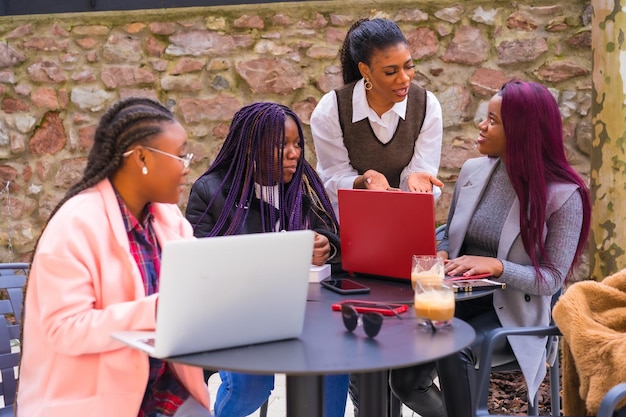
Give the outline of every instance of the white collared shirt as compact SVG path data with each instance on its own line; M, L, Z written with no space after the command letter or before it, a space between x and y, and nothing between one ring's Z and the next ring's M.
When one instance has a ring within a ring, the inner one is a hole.
M353 109L352 123L368 118L371 126L376 136L381 143L385 144L390 141L398 125L400 118L405 119L407 102L406 98L401 102L395 103L393 107L380 117L368 104L362 79L354 89L352 101ZM356 87L361 83L361 88ZM336 102L336 94L335 96L335 104Z
M279 203L280 205L279 198L279 185L268 186L264 186L256 182L254 184L256 197L261 200L262 199L265 203L272 204L276 209L280 210ZM270 194L272 197L273 202L270 202Z
M274 206L278 210L280 210L279 189L279 185L268 186L264 186L256 182L254 184L256 197L266 203ZM275 226L274 231L279 231L279 226L280 220L278 220ZM270 195L272 195L273 201L270 202Z
M352 188L358 173L350 163L348 152L343 141L343 134L339 121L337 99L334 89L324 95L312 113L310 124L317 157L317 171L323 182L337 215L337 190L344 188ZM414 149L413 158L403 170L400 177L400 189L407 190L407 178L411 172L428 172L436 177L439 167L441 154L443 123L441 106L434 94L427 90L426 111L424 121ZM353 112L352 121L354 122L368 118L375 135L381 143L387 143L391 140L401 118L405 120L407 103L407 99L397 103L380 117L369 106L366 97L363 78L355 84L352 98ZM432 188L436 199L440 196L441 190L437 187Z

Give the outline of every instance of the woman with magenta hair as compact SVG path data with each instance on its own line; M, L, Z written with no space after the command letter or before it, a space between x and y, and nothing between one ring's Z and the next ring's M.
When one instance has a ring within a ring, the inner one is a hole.
M464 163L455 186L449 214L446 233L437 252L446 259L445 272L450 275L492 274L494 280L506 283L506 290L496 292L492 295L457 303L455 315L471 324L478 335L471 347L440 361L437 366L448 416L461 417L473 415L476 384L476 367L480 344L490 330L501 327L548 326L551 315L551 300L577 265L586 246L590 225L590 198L586 184L568 163L563 143L561 116L557 102L548 89L538 83L511 80L490 100L486 119L479 124L478 149L486 157L471 159ZM533 399L546 373L546 338L511 338L499 348L512 351L520 366L528 387L528 398ZM392 371L390 382L396 395L411 408L417 407L413 400L420 397L413 387L422 385L417 381L425 368L435 368L435 363Z
M191 222L196 237L232 235L309 229L316 232L311 264L320 265L331 262L339 263L339 227L330 202L318 175L304 157L304 137L300 121L296 114L288 108L277 103L261 102L242 107L234 116L226 139L215 160L208 169L193 185L186 210L186 217ZM217 392L214 410L216 417L243 417L252 413L264 403L274 387L274 377L270 375L253 375L219 371L222 382ZM348 375L325 376L324 387L324 415L328 417L344 417L348 383Z

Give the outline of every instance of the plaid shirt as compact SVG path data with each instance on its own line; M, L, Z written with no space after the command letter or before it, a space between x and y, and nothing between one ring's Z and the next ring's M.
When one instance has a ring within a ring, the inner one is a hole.
M158 291L158 280L160 269L160 250L152 224L154 217L154 209L150 202L144 209L144 220L141 224L130 212L116 190L117 198L129 240L131 252L138 266L142 276L146 295L150 295ZM183 385L176 378L166 362L155 358L150 358L150 370L148 382L138 417L158 417L173 416L177 409L188 398L189 393Z

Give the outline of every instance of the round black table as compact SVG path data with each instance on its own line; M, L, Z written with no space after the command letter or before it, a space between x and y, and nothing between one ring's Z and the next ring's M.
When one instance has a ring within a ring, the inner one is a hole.
M410 280L405 280L375 276L371 276L360 274L349 274L345 272L334 273L331 278L348 278L370 288L370 293L344 295L334 292L324 287L317 283L309 283L308 300L320 301L330 303L339 303L346 300L354 300L373 301L385 303L398 303L412 305L414 301L414 291L411 286ZM456 301L460 302L486 296L494 293L496 289L490 289L470 292L459 292L455 294ZM394 399L389 405L388 415L394 416L398 413L393 411L394 407L402 406L398 399ZM363 374L356 377L358 386L365 385L361 381ZM386 397L393 396L387 384L386 392ZM388 373L381 373L380 377L387 380L389 375ZM359 403L368 400L359 394ZM360 403L360 407L365 406ZM386 384L385 380L381 383Z
M332 300L320 301L308 301L303 332L299 338L269 343L173 357L166 360L211 369L220 369L238 372L265 374L286 373L287 397L287 415L302 417L323 417L323 374L360 373L360 396L365 402L360 403L361 417L379 417L387 415L387 370L436 360L458 351L469 345L476 338L473 329L465 322L455 319L449 329L433 333L417 325L413 308L401 315L401 320L394 316L386 317L381 330L375 339L368 338L360 325L352 334L345 330L340 313L331 310ZM316 292L313 288L320 285L312 283L309 300L314 298Z

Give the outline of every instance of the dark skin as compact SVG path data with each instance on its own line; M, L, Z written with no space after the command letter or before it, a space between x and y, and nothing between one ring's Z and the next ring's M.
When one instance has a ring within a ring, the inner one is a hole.
M155 202L177 204L185 185L189 169L184 169L182 162L162 154L148 150L139 144L131 146L128 150L134 150L131 154L124 158L122 165L111 177L111 181L130 211L139 222L143 221L143 210L148 202ZM149 146L176 157L184 157L187 144L187 135L184 129L179 123L162 122L163 131L149 140ZM144 166L147 170L147 175L141 174Z
M111 181L127 207L132 214L139 222L143 222L143 210L149 202L167 203L176 204L184 188L189 171L179 160L145 148L141 144L130 146L133 152L125 158L121 166L111 177ZM148 146L173 156L184 157L187 145L187 135L184 129L179 123L163 122L163 131L151 139ZM142 173L143 166L147 168L147 175ZM156 306L158 310L158 299Z
M404 43L399 43L385 49L373 51L369 65L359 61L358 66L362 76L371 83L372 88L366 91L368 105L380 116L391 109L396 103L401 102L405 99L415 72L414 65L408 45ZM444 183L428 172L414 172L408 175L407 182L408 190L414 192L432 192L433 186L444 187ZM355 179L353 188L380 190L398 190L391 187L384 175L374 170L369 170Z
M296 168L301 158L302 152L300 145L300 136L296 122L291 117L285 117L285 139L283 149L283 159L282 163L283 171L283 182L286 184L292 181ZM315 232L314 245L311 264L320 266L325 264L329 257L331 252L330 244L327 237L319 233ZM278 152L275 152L273 166L265 169L274 169L275 175L279 175L277 172L280 166L278 159ZM263 174L261 177L264 178Z
M479 150L482 154L499 157L505 164L506 142L506 138L501 116L501 111L502 97L496 94L490 101L488 107L488 113L486 119L480 122L478 126L480 132L477 141ZM466 255L458 257L452 260L448 260L449 254L445 251L441 251L437 254L445 259L445 273L449 275L463 275L467 276L477 274L488 273L496 277L500 277L503 272L503 266L501 261L496 258L481 256Z

